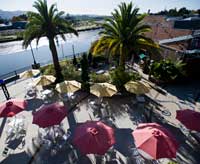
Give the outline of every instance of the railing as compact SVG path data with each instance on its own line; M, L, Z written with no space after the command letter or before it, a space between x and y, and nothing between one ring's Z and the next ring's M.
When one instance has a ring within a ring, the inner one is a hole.
M25 67L24 67L13 71L5 74L0 75L0 79L7 81L7 83L17 80L19 78L19 74L27 70L32 69L32 66L30 65ZM72 59L74 55L67 55L69 56L60 57L59 60L61 61L67 59ZM45 66L53 63L52 62L50 59L49 61L47 61L44 63L40 63L41 66ZM80 53L76 53L75 55L76 57L80 57L85 53L87 52L82 52Z

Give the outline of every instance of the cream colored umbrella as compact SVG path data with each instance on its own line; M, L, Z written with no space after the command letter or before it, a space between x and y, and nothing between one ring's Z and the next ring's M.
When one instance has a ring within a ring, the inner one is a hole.
M32 78L34 76L38 75L40 72L40 70L36 69L31 69L33 70L29 70L24 72L20 74L20 78Z
M117 90L115 86L111 84L107 83L98 83L94 84L94 85L90 87L90 93L91 93L97 96L98 97L110 97L117 93Z
M126 83L125 86L125 87L127 91L138 95L148 93L150 91L151 87L147 84L143 82L139 81L135 82L137 81L130 81Z
M37 85L45 86L50 84L54 82L56 79L54 76L50 75L43 75L41 76L34 81L34 85L36 86Z
M72 81L65 81L56 85L56 90L60 93L72 93L77 91L77 90L81 89L81 83L78 82L74 80L70 80Z

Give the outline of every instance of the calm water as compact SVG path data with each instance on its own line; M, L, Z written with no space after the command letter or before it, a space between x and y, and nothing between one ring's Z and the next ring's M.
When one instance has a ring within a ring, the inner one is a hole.
M13 42L5 43L0 43L0 75L5 74L12 71L28 66L29 66L33 63L33 59L31 54L30 47L28 47L25 51L22 47L22 41L17 41ZM90 31L80 32L78 37L70 35L67 35L67 41L65 42L60 39L62 38L59 38L59 44L57 47L59 58L61 58L64 56L72 55L73 53L72 49L72 45L74 45L75 53L78 53L83 52L88 50L92 42L98 38L98 34L99 30L93 30L95 31ZM37 49L34 40L32 44L32 45L35 56L37 62L44 64L51 62L52 60L51 54L48 45L48 41L46 38L42 38Z

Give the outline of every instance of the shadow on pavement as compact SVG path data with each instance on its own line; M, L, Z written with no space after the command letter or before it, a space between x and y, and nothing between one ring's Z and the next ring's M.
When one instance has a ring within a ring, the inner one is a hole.
M125 156L129 156L131 155L129 151L129 147L130 145L134 145L134 140L132 135L132 131L134 130L128 128L126 129L117 129L119 128L115 129L115 134L116 144L115 142L114 148L119 151L119 152Z
M0 163L3 164L15 164L13 163L19 164L17 163L23 164L27 164L30 159L30 155L29 157L28 155L24 150L23 152L15 154L11 154Z
M44 103L42 99L35 98L37 99L31 99L27 100L28 104L27 109L25 110L30 111L31 111L35 112L37 108L39 108L42 104L43 106L43 102Z

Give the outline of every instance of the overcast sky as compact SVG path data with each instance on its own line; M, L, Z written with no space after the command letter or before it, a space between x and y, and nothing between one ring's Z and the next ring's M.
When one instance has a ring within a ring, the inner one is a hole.
M56 3L59 10L62 10L68 13L73 14L91 14L106 15L110 15L110 12L121 2L129 2L132 0L47 0L49 4ZM150 8L151 12L155 12L166 9L174 8L178 8L185 7L189 9L196 9L200 8L200 0L133 0L135 1L131 1L140 8L140 12L147 12ZM27 11L34 10L32 6L32 5L35 0L0 0L0 9L5 10L11 11L16 10L23 10Z

